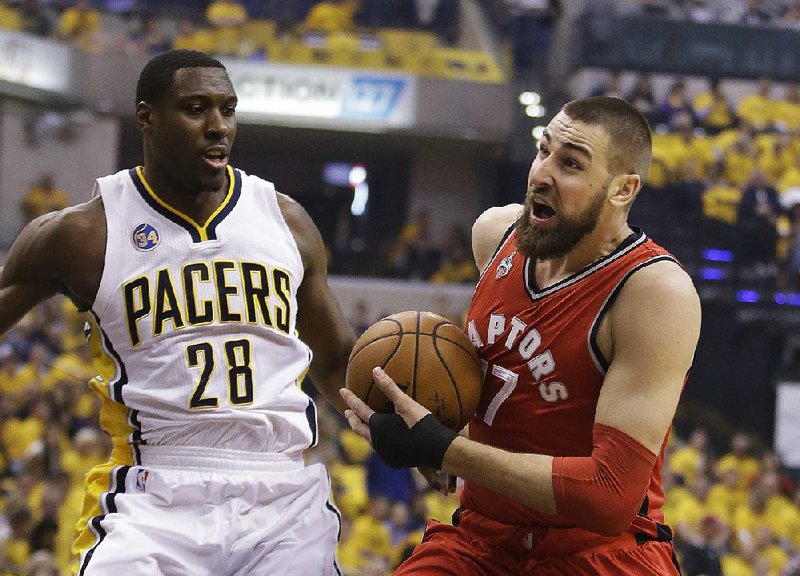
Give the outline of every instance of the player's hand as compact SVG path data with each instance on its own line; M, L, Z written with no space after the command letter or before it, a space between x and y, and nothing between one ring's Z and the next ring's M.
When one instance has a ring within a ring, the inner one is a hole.
M350 408L344 414L355 433L368 440L376 451L389 466L395 468L427 466L436 469L440 469L444 454L456 435L453 431L441 424L429 411L405 394L383 370L376 368L372 372L376 384L394 406L396 412L387 414L376 412L349 390L341 389L340 394Z
M379 388L394 406L395 412L402 417L408 428L410 428L430 412L403 392L389 376L381 368L377 367L373 369L373 379ZM371 438L368 424L375 411L371 408L350 390L342 387L340 394L350 409L345 411L345 416L354 432L363 438L371 442Z
M426 481L429 487L445 496L455 492L457 488L457 477L452 475L443 473L433 468L421 466L416 469Z

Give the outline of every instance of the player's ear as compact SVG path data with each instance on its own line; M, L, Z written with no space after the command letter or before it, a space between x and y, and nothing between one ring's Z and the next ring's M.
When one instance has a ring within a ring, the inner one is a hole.
M611 195L609 200L613 205L621 207L628 206L633 202L641 187L641 177L637 174L626 174L617 176L613 179L610 188Z
M152 129L152 121L153 111L151 106L146 101L137 102L135 113L136 124L142 132L150 132Z

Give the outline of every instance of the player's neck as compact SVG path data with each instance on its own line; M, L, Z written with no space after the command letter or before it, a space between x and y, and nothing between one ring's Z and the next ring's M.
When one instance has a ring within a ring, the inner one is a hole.
M206 189L193 189L181 180L165 175L160 171L145 164L142 170L145 180L155 195L164 203L192 219L195 223L202 224L214 213L223 201L227 193L228 187L227 177L224 180L222 186L211 186Z
M554 284L572 276L598 260L605 257L614 252L617 248L632 232L631 227L625 222L613 229L599 227L581 240L563 257L537 261L535 269L536 284L540 289L544 289Z

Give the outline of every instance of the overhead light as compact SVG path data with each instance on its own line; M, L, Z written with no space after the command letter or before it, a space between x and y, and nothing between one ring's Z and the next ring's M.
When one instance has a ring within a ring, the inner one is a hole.
M519 101L521 105L526 106L535 105L541 103L541 96L536 92L526 91L519 94Z
M532 129L532 135L535 140L540 140L544 134L545 126L537 126Z
M538 104L531 104L526 107L525 112L527 116L534 118L540 118L544 116L546 111L542 105Z

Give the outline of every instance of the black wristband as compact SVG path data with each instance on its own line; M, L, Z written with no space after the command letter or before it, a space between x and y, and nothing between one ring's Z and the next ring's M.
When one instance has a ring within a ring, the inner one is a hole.
M401 468L414 467L415 456L413 442L410 435L410 430L400 415L394 412L390 413L376 413L370 417L368 424L373 448L390 468Z
M458 434L444 425L431 413L430 413L415 424L410 431L414 443L417 459L415 466L426 466L440 471L445 453Z
M425 466L440 470L444 454L458 434L439 422L433 414L428 414L409 429L400 415L393 413L386 414L376 413L370 417L369 425L373 448L391 468L401 468Z

